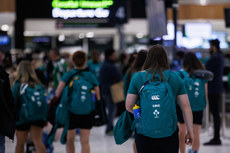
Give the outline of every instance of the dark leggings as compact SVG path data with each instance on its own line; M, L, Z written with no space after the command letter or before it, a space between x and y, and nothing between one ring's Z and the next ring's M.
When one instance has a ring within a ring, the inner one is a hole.
M179 149L179 143L178 134L178 130L175 132L174 132L172 136L164 138L152 138L144 136L139 134L135 134L135 139L137 150L138 153L178 153Z
M220 138L220 126L221 122L220 119L220 108L221 98L221 94L208 94L209 104L210 111L213 116L214 124L214 139L219 140Z

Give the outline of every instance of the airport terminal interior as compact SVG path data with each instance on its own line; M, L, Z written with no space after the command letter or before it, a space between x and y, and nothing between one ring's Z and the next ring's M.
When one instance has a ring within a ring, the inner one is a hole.
M53 70L54 66L50 53L53 50L58 50L60 57L66 61L66 70L70 70L74 67L71 62L71 58L76 51L83 51L87 56L89 60L93 61L93 53L97 51L99 60L102 64L107 57L104 53L107 49L114 49L116 56L116 62L115 66L122 75L122 81L131 63L132 57L136 57L140 51L148 50L154 45L159 44L163 46L167 54L170 67L172 71L176 72L182 70L183 55L188 52L193 52L202 64L206 65L210 58L211 40L217 40L224 61L223 68L222 85L223 91L219 93L221 97L218 104L220 119L220 137L221 143L217 145L203 145L213 138L214 128L214 119L210 112L209 102L203 110L203 115L200 133L200 146L199 153L230 153L230 0L0 0L0 50L3 56L0 56L0 66L4 67L6 72L9 73L9 81L12 88L16 77L16 70L20 62L25 59L35 62L34 67L43 75L44 80L40 80L45 86L45 90L47 93L46 101L51 107L51 102L55 96L55 91L58 86L53 84ZM121 145L116 144L113 135L106 125L94 126L91 131L89 140L91 153L136 153L133 149L134 135ZM52 145L46 146L46 153L66 153L66 145L60 144L60 139L61 131L58 131ZM1 152L1 139L2 131L0 129L0 153L14 153L17 142L17 138L14 134L14 140L5 137L5 152ZM115 125L118 120L120 115L125 111L125 99L114 104L117 107L116 116L111 122ZM32 143L29 135L23 152L30 153L36 153L34 145ZM75 152L80 153L81 151L79 130L77 130L74 142L75 146ZM51 124L47 123L43 130L43 137L48 136L52 128ZM109 112L108 106L104 102L103 106L105 113ZM186 146L186 153L190 151L191 146ZM59 67L57 71L62 71ZM99 74L100 69L96 70ZM47 141L42 139L43 143ZM97 75L98 82L100 82Z

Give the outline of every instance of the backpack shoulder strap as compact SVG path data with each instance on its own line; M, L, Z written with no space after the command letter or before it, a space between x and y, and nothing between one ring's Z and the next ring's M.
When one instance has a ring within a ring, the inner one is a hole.
M171 75L173 72L170 70L165 70L163 73L164 76L166 80L164 81L166 84L168 90L168 94L169 94L171 98L172 96L175 102L175 95L174 97L173 92L171 84L169 83L169 79Z
M166 80L164 81L168 81L172 72L171 70L165 70L163 73L164 76Z
M166 81L166 85L168 89L168 95L169 93L170 97L173 97L173 99L176 103L175 99L176 99L173 93L172 87L170 83L169 82L170 75L173 73L171 70L167 70L165 71L167 74Z
M85 70L80 70L76 72L70 76L65 85L66 86L68 86L71 81L74 77L75 76L80 73L84 71Z
M20 88L19 92L20 90L20 95L24 94L26 89L29 85L26 83L22 84L21 84Z
M19 100L21 103L22 104L26 104L26 103L22 98L23 95L26 91L26 89L29 85L26 83L22 84L19 84L21 85L17 88L20 88L18 90ZM19 81L19 83L20 83L20 82Z
M146 80L144 83L145 78L144 80L143 77L145 77L144 73L140 74L142 73L140 71L139 74L142 80L142 82L144 82L142 85L138 93L138 96L137 105L140 105L140 94L145 87L149 82L149 80Z
M183 78L188 78L189 76L189 72L188 74L185 70L181 70L182 71L179 71L180 74L183 80Z

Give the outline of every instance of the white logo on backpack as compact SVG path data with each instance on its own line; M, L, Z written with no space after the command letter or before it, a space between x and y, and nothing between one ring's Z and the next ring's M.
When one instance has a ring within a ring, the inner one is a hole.
M159 116L157 116L161 113L157 110L156 109L153 113L155 116L155 118L159 118Z
M160 99L159 95L154 95L150 98L153 100L160 100Z
M81 98L81 102L84 102L86 100L86 96L84 95L82 95Z
M32 96L31 99L33 102L36 100L34 96Z
M86 90L88 89L87 86L83 85L81 88L81 89Z
M199 92L197 91L196 90L194 94L196 98L199 96Z
M42 106L42 102L40 101L38 101L37 104L40 108Z
M196 86L200 86L199 82L194 82L195 87Z
M153 108L158 107L160 107L160 104L156 104L152 105Z
M38 92L34 92L35 97L36 96L40 96L40 93Z

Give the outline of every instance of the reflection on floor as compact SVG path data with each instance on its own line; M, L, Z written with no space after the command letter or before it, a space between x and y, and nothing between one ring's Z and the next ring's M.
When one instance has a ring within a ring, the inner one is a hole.
M132 147L133 139L128 140L127 142L122 145L116 145L112 136L105 136L104 131L105 127L100 127L98 128L93 128L91 134L90 144L91 146L91 153L132 153ZM225 133L227 134L226 138L222 138L222 146L208 146L208 147L201 145L200 152L201 153L230 153L230 129L227 129ZM211 131L206 131L202 128L201 137L201 144L207 141L211 138ZM12 143L12 141L8 140L6 140L6 153L13 153L15 148L15 143L17 142ZM65 146L60 144L59 142L55 142L54 145L55 148L54 153L65 153ZM80 153L79 137L77 135L75 144L76 148L76 153Z

